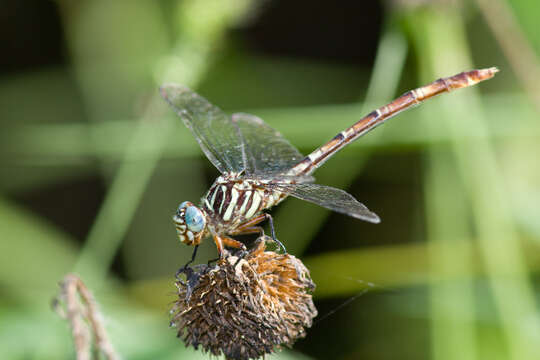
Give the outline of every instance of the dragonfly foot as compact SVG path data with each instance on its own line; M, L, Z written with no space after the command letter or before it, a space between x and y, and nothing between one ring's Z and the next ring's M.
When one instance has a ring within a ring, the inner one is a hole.
M277 238L275 232L273 221L273 219L271 215L267 213L265 213L265 216L268 221L269 221L269 225L271 230L271 237L274 242L277 243L282 250L284 254L287 254L287 251L285 247ZM264 232L262 235L264 236Z
M187 302L189 301L194 289L196 288L199 283L200 276L205 272L203 271L201 272L194 270L194 268L188 266L184 266L176 272L176 278L182 285L186 287L186 292L185 301ZM185 274L186 278L185 282L180 279L180 274Z
M237 258L236 262L234 263L234 267L236 267L240 261L244 259L249 253L249 251L245 249L239 249L235 254L235 255Z
M207 262L207 266L211 266L212 263L216 263L217 261L221 259L221 257L217 257L219 258L212 259Z
M197 253L198 247L198 245L196 245L191 258L186 264L177 270L175 274L175 278L179 281L184 285L185 285L181 279L180 280L180 275L182 274L186 274L186 278L189 278L194 272L194 271L189 265L194 262Z
M287 251L285 247L282 242L281 242L276 238L272 238L273 241L278 244L279 248L281 248L282 252L286 255L287 253Z
M194 248L191 259L182 267L177 271L176 276L177 278L179 274L183 273L185 269L188 269L190 264L193 263L196 257L199 246L200 245L196 245Z

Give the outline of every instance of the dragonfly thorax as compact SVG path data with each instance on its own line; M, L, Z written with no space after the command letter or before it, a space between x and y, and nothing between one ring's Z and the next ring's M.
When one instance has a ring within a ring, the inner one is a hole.
M224 174L216 179L216 180L202 200L201 206L208 215L210 232L219 233L234 233L237 227L241 224L251 219L259 214L264 210L269 208L280 202L286 196L279 192L273 191L266 186L266 182L259 180L242 178L236 174Z
M190 245L198 245L201 241L205 232L208 221L206 213L201 209L188 201L181 203L173 216L173 221L175 224L177 234L181 242Z

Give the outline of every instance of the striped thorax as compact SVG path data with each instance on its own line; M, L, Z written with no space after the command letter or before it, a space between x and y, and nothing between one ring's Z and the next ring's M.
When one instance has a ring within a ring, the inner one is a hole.
M250 179L242 179L235 173L219 176L202 200L202 208L209 217L209 225L214 233L232 233L241 224L259 214L264 210L274 206L287 196L282 193L273 191L267 187L267 181Z
M187 201L181 203L173 217L178 237L181 242L190 245L198 245L204 237L214 234L232 234L243 223L253 218L264 210L268 209L282 201L287 196L280 192L270 190L267 186L269 182L264 180L242 179L238 174L232 173L217 178L202 201L202 205L198 207Z

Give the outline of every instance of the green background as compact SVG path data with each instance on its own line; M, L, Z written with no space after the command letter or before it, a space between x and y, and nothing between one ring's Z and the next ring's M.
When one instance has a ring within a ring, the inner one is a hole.
M396 118L343 150L316 173L318 182L348 190L383 219L380 225L367 224L295 199L288 200L272 211L278 238L307 265L317 286L314 294L320 315L305 339L270 359L537 359L540 353L539 270L540 266L539 64L540 38L540 2L525 0L307 2L229 0L23 1L2 3L0 91L0 358L5 359L74 359L72 340L67 324L49 306L65 273L77 272L95 293L112 342L125 359L204 359L208 356L184 347L168 324L168 310L174 298L174 272L189 259L192 249L178 242L170 216L182 200L198 201L217 175L186 128L159 97L157 89L163 81L186 84L229 113L243 110L261 116L306 154L366 114L411 88L469 69L496 66L502 71L488 82L435 99ZM215 246L207 240L200 249L200 262L215 257Z

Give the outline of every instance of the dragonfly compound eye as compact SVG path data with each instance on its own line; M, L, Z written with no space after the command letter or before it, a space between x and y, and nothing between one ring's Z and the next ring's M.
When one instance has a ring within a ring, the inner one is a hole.
M185 211L185 221L188 229L195 233L197 233L203 230L206 224L206 221L202 212L202 211L195 206L188 206Z
M190 245L197 245L201 242L203 234L202 230L206 227L206 219L203 212L191 202L185 201L179 205L173 217L173 221L175 225L177 234L181 242Z
M188 201L186 201L182 202L178 207L177 212L178 213L183 209L189 206L189 205L193 205L192 203Z

